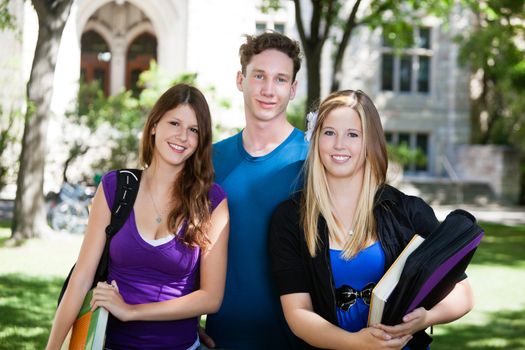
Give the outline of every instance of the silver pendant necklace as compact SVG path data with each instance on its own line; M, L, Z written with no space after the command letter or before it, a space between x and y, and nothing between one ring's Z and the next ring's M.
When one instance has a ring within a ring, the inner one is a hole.
M155 212L157 216L155 219L156 223L159 224L161 223L162 219L153 197L151 191L151 189L149 185L149 181L147 181L147 183L148 193L153 205Z

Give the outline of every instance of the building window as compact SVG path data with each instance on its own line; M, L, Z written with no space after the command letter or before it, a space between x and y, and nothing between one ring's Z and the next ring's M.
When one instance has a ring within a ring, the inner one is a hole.
M267 28L267 24L264 22L257 22L256 25L256 32L255 30L256 35L262 34L262 33L266 32Z
M394 78L393 74L394 68L394 56L388 53L382 54L382 91L393 91L394 87Z
M411 92L412 68L412 56L407 55L403 55L400 59L400 67L399 90L402 92Z
M431 85L431 62L433 53L431 39L431 28L425 27L420 27L414 29L414 43L410 48L394 49L393 40L385 33L383 33L382 48L381 73L381 87L383 91L390 91L404 93L429 93Z
M157 59L157 41L155 37L148 33L143 33L134 39L129 46L127 53L126 76L126 88L133 91L134 95L138 95L142 89L138 84L139 77L142 72L149 69L150 61Z
M417 85L417 91L424 92L428 92L430 88L430 57L422 56L419 57L419 62L417 76L418 80Z
M274 23L274 31L278 32L282 34L285 34L285 25L282 23Z
M408 173L413 173L428 172L429 146L429 134L425 133L403 132L385 132L385 137L388 144L396 147L402 161L406 164L403 164L404 171Z
M268 31L273 31L278 33L285 34L288 29L293 26L294 13L295 11L293 1L281 1L279 6L277 8L273 8L273 6L268 6L270 2L262 0L255 0L256 11L254 20L255 28L255 34L258 35Z
M429 143L429 139L428 134L415 134L415 148L421 152L425 157L425 160L421 162L416 162L415 166L415 170L418 171L428 171L428 163L429 149L428 145Z
M83 82L89 83L97 81L106 96L109 94L109 76L111 56L109 46L99 33L92 30L84 33L81 38L81 72L80 77Z
M283 34L285 34L285 24L283 23L277 23L271 20L267 20L269 21L262 21L256 22L255 34L258 35L263 33L267 31L274 31Z

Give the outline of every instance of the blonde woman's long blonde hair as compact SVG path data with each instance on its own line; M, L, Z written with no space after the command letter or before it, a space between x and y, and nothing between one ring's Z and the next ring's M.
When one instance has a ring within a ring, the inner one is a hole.
M358 204L354 217L353 228L354 234L344 243L342 256L347 260L366 247L373 240L377 239L376 228L376 223L373 213L375 195L379 187L385 183L388 162L385 137L378 112L371 99L362 91L345 90L333 93L320 103L316 124L313 130L310 142L310 150L306 162L306 180L301 211L301 217L308 249L311 256L315 256L319 244L318 223L321 214L326 221L330 237L345 237L344 229L338 223L332 208L332 203L325 170L319 154L319 138L324 122L329 114L335 109L343 107L349 107L356 111L360 118L363 132L363 150L361 156L365 156L363 185L358 200Z

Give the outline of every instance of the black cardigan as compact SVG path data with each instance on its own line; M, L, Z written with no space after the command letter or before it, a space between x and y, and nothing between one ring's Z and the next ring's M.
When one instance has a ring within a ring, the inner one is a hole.
M310 293L314 311L333 324L338 325L336 313L336 302L329 255L328 229L324 219L321 215L318 225L319 243L315 258L310 257L300 219L301 191L278 206L271 220L269 239L269 245L273 275L280 295L295 293ZM377 225L377 232L379 241L385 253L385 271L388 269L415 233L425 237L437 227L439 223L431 207L420 198L406 195L393 187L385 185L376 193L374 212ZM411 348L426 348L432 339L423 331L416 333L410 343ZM303 349L315 349L315 348L303 342Z

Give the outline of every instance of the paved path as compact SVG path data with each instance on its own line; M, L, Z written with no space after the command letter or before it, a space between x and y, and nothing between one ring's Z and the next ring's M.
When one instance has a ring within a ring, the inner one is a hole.
M460 206L433 206L435 212L437 217L441 221L445 218L447 214L457 208L460 208L468 211L475 216L478 221L482 221L499 223L507 225L512 225L525 224L525 207L505 207L493 205L479 207L481 206L458 205Z
M478 206L470 206L466 205L464 206L433 206L437 217L441 221L445 218L447 214L457 208L465 209L470 212L480 221L495 222L510 225L525 224L525 207L506 207L491 205L482 207ZM14 202L11 200L0 200L0 220L12 219L12 213Z

